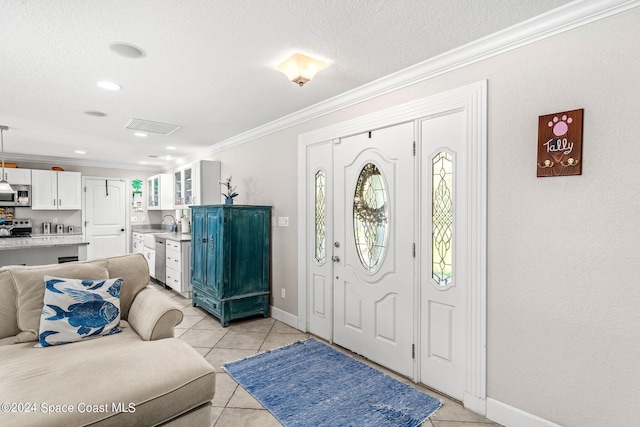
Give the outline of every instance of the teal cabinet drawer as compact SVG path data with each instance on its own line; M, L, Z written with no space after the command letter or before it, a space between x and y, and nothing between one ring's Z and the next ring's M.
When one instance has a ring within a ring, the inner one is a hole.
M220 301L194 288L193 289L192 300L194 308L196 305L200 306L216 317L221 318L222 313Z

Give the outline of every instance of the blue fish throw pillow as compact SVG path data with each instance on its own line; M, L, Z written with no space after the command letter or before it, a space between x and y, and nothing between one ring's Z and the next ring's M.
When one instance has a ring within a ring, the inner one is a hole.
M120 332L120 289L123 278L92 280L69 279L44 276L45 285L44 304L40 320L39 333L39 343L34 347L45 347L69 343L114 334Z

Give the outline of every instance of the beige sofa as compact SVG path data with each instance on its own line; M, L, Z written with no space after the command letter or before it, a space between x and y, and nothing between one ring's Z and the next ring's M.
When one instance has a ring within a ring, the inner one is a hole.
M150 426L154 425L201 426L210 425L211 407L215 386L215 370L196 350L173 336L174 327L182 321L182 312L161 292L148 286L149 273L146 261L139 253L112 258L45 266L9 266L0 268L0 406L0 426L80 426L89 425L112 426ZM43 305L45 275L75 279L124 278L120 293L121 333L68 344L36 348L40 318Z

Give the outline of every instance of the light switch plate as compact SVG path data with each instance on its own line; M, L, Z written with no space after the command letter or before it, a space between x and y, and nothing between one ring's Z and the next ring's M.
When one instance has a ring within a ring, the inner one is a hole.
M289 225L289 218L287 217L278 217L278 226L283 227L288 227Z

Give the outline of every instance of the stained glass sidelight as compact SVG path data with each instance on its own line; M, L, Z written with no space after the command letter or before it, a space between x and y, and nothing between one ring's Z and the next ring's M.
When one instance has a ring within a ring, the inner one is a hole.
M434 158L432 164L432 179L433 183L432 194L432 277L440 286L447 286L453 279L453 168L453 157L448 152L440 152Z
M325 199L326 181L324 170L318 170L315 175L315 258L318 263L324 262L326 254L326 197Z
M356 185L353 206L354 233L355 243L358 255L363 266L368 271L375 271L382 259L387 245L388 233L388 195L384 178L376 165L371 162L364 166L359 175Z

